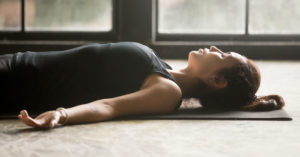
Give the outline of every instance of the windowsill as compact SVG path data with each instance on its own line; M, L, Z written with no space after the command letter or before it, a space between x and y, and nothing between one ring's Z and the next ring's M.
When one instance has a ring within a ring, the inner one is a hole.
M152 44L150 45L157 46L171 45L182 46L194 46L209 45L236 46L300 46L300 41L152 41Z
M153 41L148 45L157 46L169 46L167 45L173 46L171 45L178 46L194 46L209 45L230 46L300 46L300 41ZM0 45L81 45L91 43L103 43L116 42L118 41L113 41L109 40L105 41L101 40L97 41L91 40L93 41L85 40L0 40Z
M216 45L217 46L224 51L232 51L237 52L248 57L252 59L283 60L300 60L300 41L238 41L157 41L151 42L143 43L154 49L153 50L162 58L165 59L186 59L190 51L199 49L201 47L208 47L212 45ZM54 40L0 40L0 54L11 53L21 51L43 51L60 50L67 49L86 44L91 43L100 43L119 42L121 41L103 40L99 41L77 40L66 40L62 41Z
M98 41L78 40L72 40L74 41L66 40L0 40L0 45L81 45L91 43L104 43L113 42L111 41Z

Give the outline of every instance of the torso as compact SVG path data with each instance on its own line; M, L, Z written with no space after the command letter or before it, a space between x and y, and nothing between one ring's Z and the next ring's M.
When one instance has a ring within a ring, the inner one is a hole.
M63 51L52 52L52 51L40 53L34 52L18 53L20 54L14 58L18 59L18 66L22 80L25 80L24 86L22 94L26 94L26 101L30 104L43 104L51 106L65 104L71 106L88 102L98 99L114 97L134 92L151 86L157 84L173 87L177 86L180 92L180 89L164 69L168 67L148 48L140 45L129 43L114 43L101 45L95 44L91 45L87 45L80 47ZM111 72L116 71L120 72L119 75ZM158 73L159 72L165 73L165 75ZM32 86L36 86L33 90ZM40 98L36 98L38 94ZM103 78L103 75L108 76Z

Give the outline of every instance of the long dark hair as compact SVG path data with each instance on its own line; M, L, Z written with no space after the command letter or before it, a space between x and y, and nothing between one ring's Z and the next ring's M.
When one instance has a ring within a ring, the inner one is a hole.
M199 96L200 102L203 107L212 108L223 108L227 109L232 108L236 109L253 110L259 111L280 109L285 105L285 103L282 97L278 95L273 95L258 97L255 94L259 88L260 82L260 76L259 71L257 71L254 64L252 60L248 59L247 63L239 63L239 64L227 69L223 69L217 73L219 76L223 76L227 81L227 85L224 89L211 90L208 92Z

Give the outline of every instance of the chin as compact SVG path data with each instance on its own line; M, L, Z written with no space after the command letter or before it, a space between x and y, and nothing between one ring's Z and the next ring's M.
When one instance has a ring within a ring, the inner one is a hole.
M200 61L198 57L199 56L197 56L193 53L192 52L189 54L188 61L188 65L190 66L194 66L198 65Z
M195 51L191 51L190 54L195 55L199 55L199 52Z
M198 56L199 54L198 55L195 51L191 51L189 54L189 58L194 58Z
M197 53L193 51L192 51L189 53L188 60L196 59L197 55Z
M197 62L199 62L199 58L200 59L203 57L202 54L201 54L196 51L191 51L189 54L189 58L196 61Z

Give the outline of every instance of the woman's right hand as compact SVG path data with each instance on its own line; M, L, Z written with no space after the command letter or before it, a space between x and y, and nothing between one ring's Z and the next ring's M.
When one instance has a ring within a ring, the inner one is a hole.
M44 129L48 128L52 128L59 125L59 121L62 115L57 111L48 111L41 114L35 118L30 117L27 111L26 110L22 110L18 116L19 119L25 124L32 127L37 128L44 128Z

